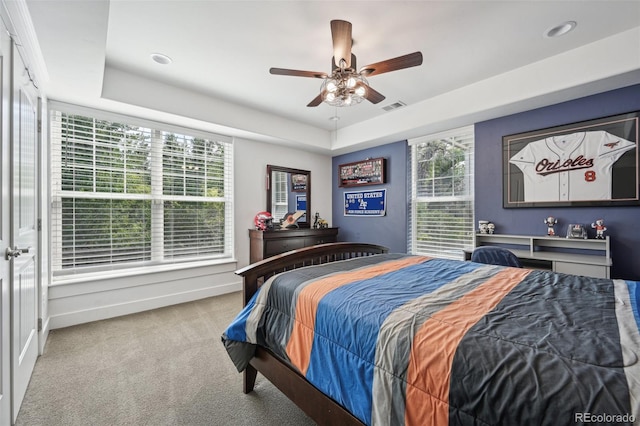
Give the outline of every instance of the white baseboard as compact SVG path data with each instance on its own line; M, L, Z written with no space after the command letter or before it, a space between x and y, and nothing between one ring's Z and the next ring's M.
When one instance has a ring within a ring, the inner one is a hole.
M46 317L48 318L43 319L42 329L39 332L38 341L39 351L39 355L43 355L45 345L47 340L50 329L50 317Z
M169 294L146 299L130 301L113 305L97 307L80 311L68 312L51 316L49 322L51 330L116 317L192 301L234 292L242 290L242 285L240 281L234 283L179 293Z

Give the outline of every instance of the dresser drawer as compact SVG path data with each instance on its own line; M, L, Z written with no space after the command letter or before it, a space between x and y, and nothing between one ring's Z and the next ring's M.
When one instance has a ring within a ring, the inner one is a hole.
M264 250L264 254L265 258L276 255L281 253L300 248L305 247L305 238L287 238L285 239L280 239L268 240L264 242L265 249Z
M315 245L333 242L337 241L338 228L326 228L320 229L301 228L295 229L269 231L249 230L250 244L250 263L254 263L269 257L293 250Z
M331 243L336 242L336 236L334 235L326 235L324 236L318 236L306 237L305 240L305 246L310 246L327 243Z

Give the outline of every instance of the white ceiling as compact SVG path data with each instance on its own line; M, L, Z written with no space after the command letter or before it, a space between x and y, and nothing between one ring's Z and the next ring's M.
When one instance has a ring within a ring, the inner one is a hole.
M179 125L195 118L197 125L249 137L335 152L406 138L554 102L640 82L640 1L590 1L576 0L554 1L342 1L84 0L14 0L26 4L41 53L40 84L49 98L75 103L157 117L167 113ZM305 107L319 93L320 79L270 75L269 67L328 72L333 51L329 22L333 19L349 20L353 25L354 52L360 66L421 50L425 59L422 66L371 77L368 83L387 98L376 106L367 102L339 110L324 104L314 108ZM569 19L579 23L573 32L558 38L543 37L546 30ZM156 51L174 59L170 65L157 65L149 56ZM405 102L408 107L387 113L381 108L397 101ZM337 113L339 121L328 120Z

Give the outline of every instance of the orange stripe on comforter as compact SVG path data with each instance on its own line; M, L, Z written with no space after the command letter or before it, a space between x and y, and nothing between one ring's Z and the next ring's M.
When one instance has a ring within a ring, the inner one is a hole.
M331 291L354 282L379 276L392 271L423 262L431 258L416 256L392 261L385 262L357 270L331 275L320 279L306 286L300 293L297 300L294 325L286 350L288 356L292 364L305 376L308 368L313 344L316 314L320 300Z
M422 425L426 424L441 425L449 424L449 397L450 377L453 359L458 345L468 330L488 312L494 308L512 289L532 271L523 269L508 268L500 272L487 281L436 313L426 321L414 337L409 363L407 379L405 425Z

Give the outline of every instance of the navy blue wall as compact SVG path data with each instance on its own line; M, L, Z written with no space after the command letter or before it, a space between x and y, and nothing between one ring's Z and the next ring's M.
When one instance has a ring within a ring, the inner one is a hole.
M383 245L389 248L391 252L405 253L407 249L407 174L408 149L406 141L402 141L339 156L333 157L332 162L333 191L332 196L332 209L333 223L329 225L340 228L338 236L338 241L365 242ZM380 185L372 185L344 188L338 186L338 165L363 160L367 158L380 158L386 158L386 173L387 183ZM386 216L380 217L344 217L344 193L353 190L370 190L387 188L386 200L387 206Z
M549 215L557 217L560 222L557 231L564 231L569 223L592 223L595 219L604 218L611 238L613 262L612 277L640 280L640 207L572 208L538 208L502 209L502 136L634 111L640 110L640 84L630 87L608 92L480 123L475 124L475 158L476 162L475 187L475 218L493 221L497 225L496 233L535 235L546 235L546 226L542 220ZM339 234L339 241L370 242L387 246L394 252L406 252L407 244L408 209L407 164L409 153L406 141L333 157L333 225L341 228ZM360 188L367 189L387 188L387 216L378 218L344 217L343 206L343 193L353 188L339 188L337 169L339 164L362 160L368 158L383 157L387 159L388 184Z
M502 209L502 136L634 111L640 110L640 84L630 87L587 97L514 115L475 124L475 158L476 162L475 199L475 211L476 219L490 220L496 223L496 233L535 235L546 235L546 227L542 220L550 215L558 218L559 224L555 231L564 231L569 223L582 223L589 224L598 218L604 218L611 240L613 263L611 274L613 278L620 278L640 280L640 207L612 207L534 208Z

